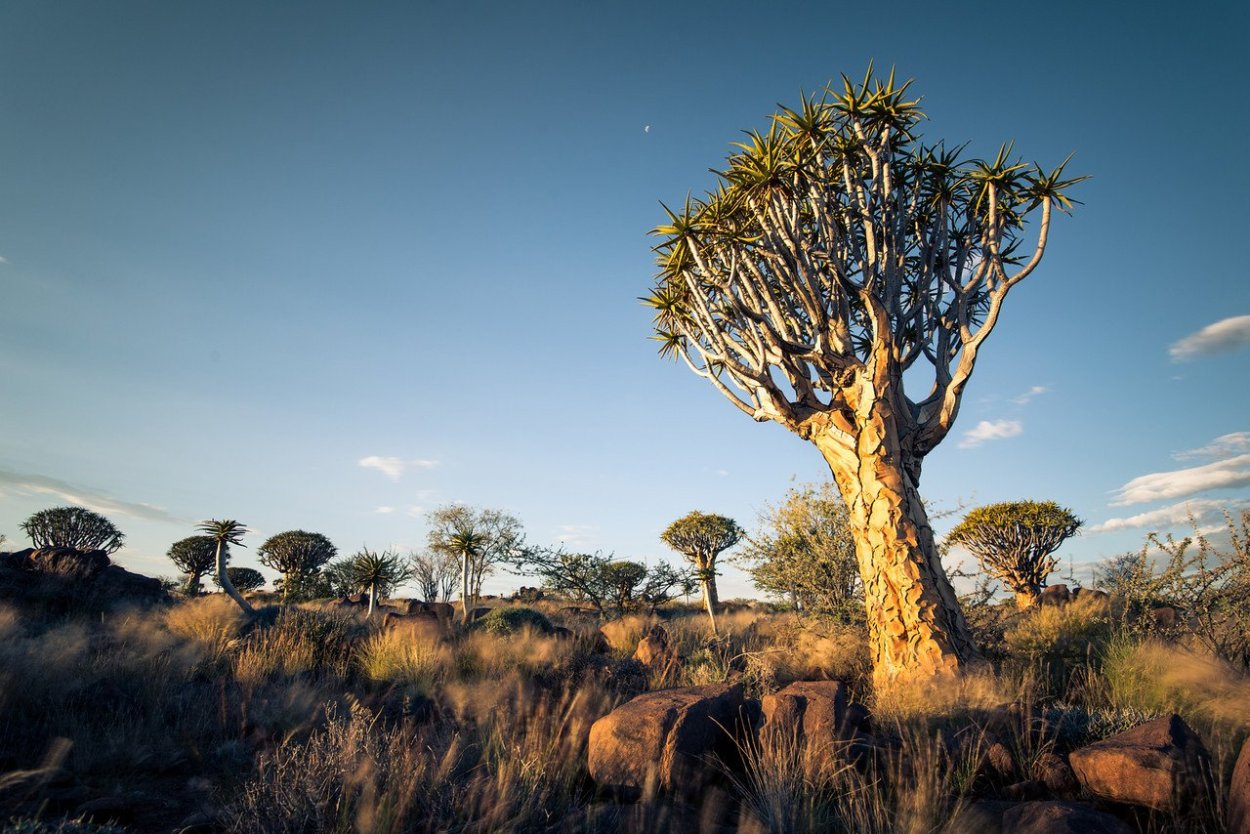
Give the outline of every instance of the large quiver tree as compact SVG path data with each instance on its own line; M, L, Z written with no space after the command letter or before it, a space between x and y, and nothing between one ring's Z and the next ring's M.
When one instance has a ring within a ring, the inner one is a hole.
M669 214L669 222L657 228L660 271L648 302L655 310L660 353L679 357L752 419L778 422L819 447L849 508L863 585L876 675L879 680L957 670L978 654L942 566L918 488L922 461L950 432L979 352L996 323L1008 291L1035 270L1046 248L1053 209L1070 209L1062 165L1050 172L1015 160L1008 145L991 161L964 158L961 148L922 145L915 131L923 116L905 84L876 77L870 69L864 80L805 99L797 109L780 109L766 133L752 132L733 155L716 191ZM926 365L931 377L918 396L908 396L903 385L917 380Z

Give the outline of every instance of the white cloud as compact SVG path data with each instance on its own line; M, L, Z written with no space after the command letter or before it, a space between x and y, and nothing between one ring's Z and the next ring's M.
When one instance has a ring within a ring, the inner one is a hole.
M591 525L566 524L558 526L556 540L563 544L580 547L592 546L595 541L595 535L598 531L599 527Z
M1035 385L1022 394L1012 398L1011 402L1017 405L1024 406L1034 398L1043 394L1049 393L1052 389L1046 386Z
M174 516L161 507L141 502L131 502L113 498L98 491L70 484L61 480L41 475L15 472L10 470L0 469L0 484L18 493L53 496L67 503L87 508L106 515L113 514L142 519L188 525L193 521Z
M1199 448L1175 453L1171 456L1177 460L1216 460L1239 454L1250 452L1250 432L1235 432L1217 437L1211 443Z
M374 513L379 514L390 514L394 512L395 508L391 506L378 506L374 511Z
M438 465L438 461L421 459L403 459L398 457L374 456L366 456L358 461L358 465L365 468L373 468L382 472L393 481L398 481L405 472L414 469L432 469Z
M1207 326L1196 332L1177 341L1170 346L1169 353L1174 361L1186 361L1200 356L1232 351L1250 344L1250 315L1242 315L1223 319Z
M980 445L987 441L1008 438L1020 435L1023 431L1023 426L1019 421L1007 420L999 420L995 421L982 421L965 433L958 444L959 448L972 448Z
M1086 532L1093 534L1148 527L1154 530L1162 530L1184 524L1188 526L1191 516L1195 523L1201 524L1205 520L1217 518L1226 511L1234 511L1250 502L1242 501L1229 501L1214 499L1192 499L1128 517L1112 518L1088 528Z
M1114 507L1184 497L1213 489L1245 486L1250 484L1250 453L1195 467L1149 474L1134 478L1117 490L1115 499L1111 503Z
M8 262L7 258L3 257L5 256L0 256L0 264L7 264Z
M427 507L420 505L411 505L405 509L405 514L414 518L422 518L427 512Z

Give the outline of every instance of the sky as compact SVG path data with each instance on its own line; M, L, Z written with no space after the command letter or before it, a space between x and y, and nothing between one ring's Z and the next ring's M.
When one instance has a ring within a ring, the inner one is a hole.
M74 503L104 512L129 538L115 560L140 573L173 575L164 551L204 518L238 518L252 530L235 562L250 565L263 538L294 527L326 533L341 550L421 547L427 510L454 501L515 513L532 541L651 562L673 558L658 536L671 521L694 509L728 515L752 529L761 510L795 485L829 478L818 452L776 424L754 424L682 366L657 358L646 307L660 206L708 189L733 140L806 92L875 62L914 79L928 117L922 134L989 155L1008 139L1025 158L1093 177L1073 194L1084 204L1056 223L1043 265L1013 292L980 358L952 436L928 458L920 491L939 510L1028 498L1060 501L1087 524L1060 552L1086 577L1093 562L1139 548L1148 531L1183 532L1190 511L1205 528L1250 502L1250 288L1242 249L1248 220L1246 7L1229 1L1179 15L1174 4L999 3L828 3L201 3L10 0L0 5L0 534L25 547L20 522L41 508ZM725 568L722 598L754 594L742 571ZM485 591L500 592L528 582L503 573Z

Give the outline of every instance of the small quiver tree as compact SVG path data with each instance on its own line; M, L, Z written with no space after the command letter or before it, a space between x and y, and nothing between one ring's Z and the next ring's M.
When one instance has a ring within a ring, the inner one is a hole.
M363 548L348 561L349 570L353 584L360 590L367 593L369 600L366 618L371 617L380 596L389 597L397 587L412 578L412 569L397 554L389 550L379 553Z
M203 576L213 571L216 554L216 541L212 536L200 535L185 538L173 543L167 552L167 556L185 576L184 593L189 596L199 595L202 590L201 581Z
M716 633L715 611L719 601L717 592L715 563L718 556L738 543L743 537L743 531L734 520L724 516L694 511L672 523L661 535L661 540L688 559L694 566L703 595L703 601L711 623L712 633Z
M85 508L68 506L45 509L34 513L20 525L36 548L53 547L73 548L80 551L101 550L111 554L122 547L125 537L108 519L101 515Z
M301 581L313 576L328 562L337 555L337 549L325 535L301 530L292 530L276 534L265 541L256 551L260 563L282 574L283 601L287 600L293 587L300 587Z
M264 575L256 569L247 567L226 567L226 575L232 587L240 593L253 591L262 588L266 582ZM214 577L214 584L224 587L218 578Z
M775 421L818 447L850 512L863 588L875 677L880 682L954 672L981 658L940 558L919 490L923 459L949 435L980 351L997 323L1007 293L1035 270L1047 247L1053 211L1070 209L1063 164L1049 171L1015 158L1009 144L988 160L966 156L964 148L920 141L921 106L905 83L875 75L871 66L861 83L849 79L776 114L766 132L752 131L729 158L718 187L701 199L690 199L658 229L659 277L645 302L654 308L661 354L677 357L754 421Z
M1021 501L998 503L974 509L947 535L946 544L963 546L977 558L982 570L1012 588L1018 608L1024 609L1035 603L1049 576L1056 568L1058 561L1054 554L1063 543L1078 531L1083 522L1070 512L1054 502Z
M198 529L204 534L212 538L215 544L215 581L239 606L245 615L252 616L255 612L251 605L242 596L233 583L227 567L230 545L242 546L242 537L247 531L243 523L230 519L212 519L201 522Z

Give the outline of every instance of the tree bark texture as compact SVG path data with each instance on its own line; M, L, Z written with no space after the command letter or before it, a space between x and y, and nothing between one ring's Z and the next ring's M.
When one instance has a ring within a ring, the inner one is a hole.
M856 554L864 590L875 683L957 673L964 666L981 658L941 561L917 484L920 462L905 453L887 399L873 398L864 412L854 414L854 423L808 436L825 456L848 509L856 543ZM849 427L853 443L847 443Z
M255 610L237 590L228 576L227 567L227 551L222 542L218 540L216 552L216 570L219 583L224 591L238 604L245 614L251 615Z

